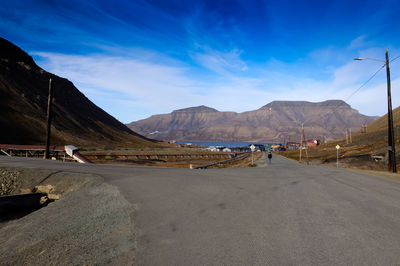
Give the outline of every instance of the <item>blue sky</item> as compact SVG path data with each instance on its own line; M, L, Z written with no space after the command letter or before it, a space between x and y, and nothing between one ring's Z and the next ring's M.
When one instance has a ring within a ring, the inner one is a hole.
M392 59L400 55L400 4L399 0L349 1L288 1L217 1L131 0L99 1L1 0L0 11L0 36L9 40L28 52L42 68L72 81L89 99L124 123L146 118L154 114L167 113L177 109L193 106L206 105L222 111L233 111L240 112L254 110L274 100L304 100L313 102L335 99L346 100L354 108L367 115L383 115L387 112L386 91L386 74L384 69L369 83L351 96L365 81L384 64L374 61L353 61L354 57L367 57L383 59L387 48ZM400 106L400 59L391 62L392 93L394 107Z

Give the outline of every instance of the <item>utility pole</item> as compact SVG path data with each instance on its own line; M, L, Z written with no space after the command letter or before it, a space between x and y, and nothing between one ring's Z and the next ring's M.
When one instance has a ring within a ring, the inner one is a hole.
M304 123L302 123L301 134L300 152L300 157L299 161L301 162L302 158L302 152L303 148L305 149L307 161L307 166L309 163L308 152L306 147L304 146L303 145L305 141L304 127Z
M390 70L389 65L389 61L388 52L387 49L385 53L386 57L386 61L387 83L387 88L388 110L388 144L389 172L391 169L393 173L397 173L396 164L396 158L395 147L394 136L393 121L392 110L391 91Z
M365 124L363 124L361 129L361 133L367 133L367 125Z
M302 160L302 156L303 142L304 126L303 122L302 124L301 131L301 136L300 149L299 162L303 161Z
M348 137L348 128L346 128L345 131L346 140L346 144L349 144Z
M350 126L349 130L350 142L351 144L352 142L352 130Z
M389 170L395 173L397 172L396 165L396 159L394 135L393 122L392 108L391 95L391 87L390 74L389 59L388 52L386 49L385 54L385 60L381 60L372 58L354 58L354 60L363 60L367 59L377 61L384 62L386 67L387 79L387 90L388 112L388 156L389 162L388 166Z
M49 82L49 92L48 96L47 115L47 119L46 142L44 159L49 159L50 156L49 151L50 142L51 128L52 107L52 80L50 77Z

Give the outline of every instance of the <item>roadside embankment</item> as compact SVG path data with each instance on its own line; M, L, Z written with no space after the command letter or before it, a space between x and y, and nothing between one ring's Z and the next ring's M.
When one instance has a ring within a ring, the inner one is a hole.
M351 168L371 170L387 170L387 157L384 152L374 152L370 147L360 146L341 144L338 152L335 145L328 144L315 147L310 147L302 152L302 158L301 162L306 164L319 165L336 166L338 161L340 168ZM300 154L299 150L291 150L289 151L278 152L279 154L293 160L300 161Z
M47 206L18 219L0 223L0 249L1 265L95 265L99 264L128 265L134 264L136 246L136 242L132 217L134 210L133 206L125 200L117 188L104 182L101 177L89 174L45 170L0 168L1 194L15 194L24 191L35 190L39 185L50 189L49 193L59 198Z

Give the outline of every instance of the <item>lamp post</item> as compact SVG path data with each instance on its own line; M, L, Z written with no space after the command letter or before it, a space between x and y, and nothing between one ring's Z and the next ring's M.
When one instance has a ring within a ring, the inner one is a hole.
M389 63L388 51L386 50L385 54L386 58L386 60L382 60L371 58L356 58L353 60L371 60L375 61L384 62L386 67L387 79L387 90L388 112L388 151L389 167L388 165L389 171L395 173L397 172L396 165L396 159L394 135L393 120L392 111L391 90L390 72Z

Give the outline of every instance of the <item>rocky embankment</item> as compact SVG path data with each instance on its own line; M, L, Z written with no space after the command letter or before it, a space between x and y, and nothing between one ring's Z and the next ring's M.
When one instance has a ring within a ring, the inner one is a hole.
M60 198L46 206L21 218L0 223L0 256L2 265L102 265L106 264L121 265L129 265L134 264L136 245L135 233L132 219L134 208L127 202L116 188L103 182L102 177L88 174L44 170L0 168L1 195L17 194L23 191L33 191L41 186L49 189L48 193L56 195Z
M15 170L11 171L6 169L1 169L0 174L0 196L12 194L11 193L16 190L19 185L18 180L19 180L20 172Z

